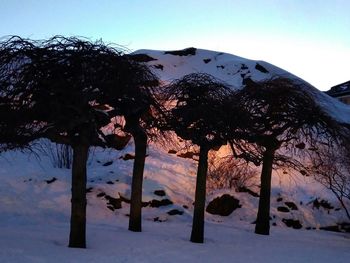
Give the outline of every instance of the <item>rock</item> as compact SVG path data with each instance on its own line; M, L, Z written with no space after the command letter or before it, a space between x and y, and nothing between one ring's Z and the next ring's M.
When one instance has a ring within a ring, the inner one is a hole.
M107 181L106 184L110 184L111 185L115 183L111 181Z
M170 154L176 154L178 152L175 150L170 149L168 152Z
M241 207L240 203L239 205L239 200L230 195L226 194L225 194L220 197L218 197L211 201L208 205L206 209L208 213L217 215L226 216L230 215L236 209Z
M298 208L294 202L285 202L285 205L292 210L298 210Z
M299 220L288 219L284 219L283 217L282 222L285 223L287 227L291 227L295 229L301 229L302 227L302 226Z
M188 48L181 50L169 51L165 51L164 54L167 54L179 56L186 56L195 55L196 53L196 48L190 47L192 48Z
M282 206L281 206L277 207L277 209L279 212L283 212L286 213L291 211L286 207Z
M90 188L86 188L86 193L91 193L93 189L93 187L88 187Z
M173 209L169 211L166 213L169 215L181 215L185 212L175 209Z
M155 195L160 196L161 196L161 197L166 195L165 191L163 190L155 190L154 193Z
M109 166L113 164L113 161L107 161L107 162L102 165L104 166Z
M278 197L277 200L277 202L279 202L283 201L283 198L282 197Z
M256 69L261 72L264 73L269 73L269 71L264 67L258 63L256 63L255 69Z
M186 205L181 206L186 209L190 208Z
M212 60L208 58L209 59L203 59L203 62L206 64L210 62Z
M158 60L146 54L130 54L132 55L127 55L130 56L134 61L139 62L146 62Z
M153 199L153 200L149 202L149 204L151 207L155 207L157 208L161 206L166 206L171 205L174 203L171 200L167 199L157 200Z
M56 181L58 179L54 177L53 178L49 180L45 180L47 184L50 184Z

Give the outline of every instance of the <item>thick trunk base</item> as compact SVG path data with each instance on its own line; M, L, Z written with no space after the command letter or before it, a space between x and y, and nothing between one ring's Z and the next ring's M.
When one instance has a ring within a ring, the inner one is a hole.
M191 236L190 241L196 243L204 243L204 220L205 210L206 188L206 179L207 171L208 163L207 165L208 154L208 150L203 147L200 147L200 153L197 173L195 199L194 212L192 228Z
M128 230L135 232L142 232L142 191L144 167L145 163L147 143L147 136L141 128L138 129L135 129L136 131L132 133L134 138L135 146L135 156L133 168L133 172L131 190L130 215L129 221L129 225Z
M71 213L70 230L69 243L69 247L74 248L86 248L86 178L87 180L86 171L86 165L89 147L84 145L78 145L73 148L73 153L72 176L72 186Z
M258 212L255 229L255 233L263 235L269 235L270 231L270 204L271 186L271 182L272 168L274 156L274 151L270 150L266 150L264 154L263 161L263 165L261 175L261 185Z

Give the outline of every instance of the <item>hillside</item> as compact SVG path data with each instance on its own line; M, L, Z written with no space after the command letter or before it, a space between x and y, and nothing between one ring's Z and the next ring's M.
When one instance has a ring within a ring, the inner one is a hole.
M305 81L290 73L278 67L264 61L251 60L230 54L219 52L193 48L188 48L183 50L173 51L139 50L133 53L135 57L138 61L146 62L160 78L163 82L167 83L172 80L180 78L185 75L194 72L201 72L210 74L230 85L234 89L238 89L242 88L244 79L249 78L256 81L267 79L277 76L289 78L305 82ZM350 123L350 107L334 99L313 87L309 85L308 90L315 98L318 103L324 108L335 118L341 122Z
M273 175L271 205L271 236L260 236L253 233L259 199L250 192L236 192L233 188L207 192L207 204L224 194L229 194L239 201L239 206L228 217L206 213L205 244L199 245L188 242L192 220L197 160L183 154L187 149L180 151L154 144L149 145L146 161L143 194L143 233L127 232L131 180L134 146L132 141L121 151L91 148L88 165L87 208L87 250L67 248L69 228L70 204L70 170L54 167L52 160L55 146L42 140L35 143L35 151L30 153L11 151L2 154L0 160L0 262L198 262L346 262L350 259L348 224L341 228L340 224L347 222L346 215L332 193L314 181L311 177L284 170L275 171ZM250 77L254 80L260 80L277 75L298 79L296 76L266 62L249 60L233 55L197 49L173 52L141 50L135 52L136 58L149 64L162 81L168 82L191 72L207 72L226 82L234 88L242 88L244 78ZM320 104L338 120L350 123L350 108L325 95L312 87L308 91L315 96ZM212 155L223 156L227 153L224 148ZM249 190L257 192L256 186ZM262 167L255 167L258 173ZM41 145L46 151L42 152ZM333 232L324 230L338 230Z

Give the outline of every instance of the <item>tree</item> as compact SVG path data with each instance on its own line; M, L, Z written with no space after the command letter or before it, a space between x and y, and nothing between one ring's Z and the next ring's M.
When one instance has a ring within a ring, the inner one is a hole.
M225 123L221 121L221 116L227 113L222 110L222 103L225 97L229 94L229 90L227 86L210 75L201 73L188 74L182 78L171 83L166 89L166 100L174 104L168 110L168 129L175 131L178 136L193 143L199 147L199 159L196 183L194 211L191 239L192 242L203 243L204 237L204 220L206 189L206 179L208 164L208 154L209 150L222 145L226 143L225 135L222 131Z
M305 143L315 144L318 137L329 138L336 135L337 125L318 105L313 98L307 91L307 87L305 83L300 83L284 78L274 78L261 82L255 82L248 80L245 87L234 95L234 105L232 111L236 112L235 119L231 125L230 134L231 138L230 142L233 150L236 157L241 157L256 164L262 163L260 195L258 213L256 222L255 233L265 235L269 234L269 224L271 181L272 170L274 165L282 164L294 166L297 165L292 156L287 156L286 153L291 153L296 150L303 150L305 147Z
M104 90L101 98L104 103L114 108L109 114L113 116L124 116L125 122L124 131L131 134L134 140L135 148L135 157L133 166L133 170L131 190L130 214L129 221L129 231L141 232L142 228L142 194L143 176L145 163L147 143L148 139L147 130L153 127L153 123L158 118L155 116L162 114L162 110L154 95L153 88L159 87L159 80L150 70L146 65L138 62L130 54L125 61L119 65L118 71L119 75L120 88L118 91L113 87Z
M330 190L331 190L343 208L349 220L350 220L350 152L348 147L349 143L348 139L349 137L349 131L347 131L347 135L345 134L347 141L344 141L340 144L336 144L331 147L326 147L322 145L316 149L313 150L308 157L311 161L307 171L314 176L317 181Z
M86 165L89 147L93 145L105 146L106 144L101 128L109 123L113 112L108 107L103 111L102 106L113 101L115 106L127 107L130 93L125 92L135 81L129 82L134 77L139 80L138 76L133 74L140 73L143 67L137 72L132 71L138 67L136 63L115 48L107 46L101 41L93 42L76 38L68 38L57 36L45 41L33 41L14 37L8 40L7 47L14 52L20 53L15 59L9 60L7 65L14 65L11 72L11 85L13 96L20 101L30 106L31 121L42 127L40 135L59 143L70 145L73 149L72 180L72 202L69 247L86 247Z

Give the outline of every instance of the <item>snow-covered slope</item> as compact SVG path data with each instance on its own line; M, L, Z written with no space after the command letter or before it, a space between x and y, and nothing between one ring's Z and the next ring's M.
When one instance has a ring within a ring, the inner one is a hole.
M98 147L91 151L88 166L87 207L87 250L67 249L69 230L70 196L70 170L53 168L48 156L42 154L36 155L17 152L8 152L1 155L0 163L0 262L36 262L208 262L254 262L347 262L350 255L349 249L349 234L323 231L319 227L332 226L344 220L344 214L330 192L316 184L308 177L290 177L285 174L275 174L273 181L271 219L271 236L266 237L254 234L254 221L256 217L258 198L246 193L239 193L232 190L222 190L208 195L208 201L227 192L239 200L241 207L226 217L206 213L205 244L199 245L188 242L191 229L195 183L196 161L179 157L174 154L169 154L153 145L149 147L146 161L143 197L144 202L168 199L173 203L158 207L146 206L143 210L143 233L127 232L129 205L126 201L115 201L121 197L129 198L132 169L132 160L124 160L119 157L134 153L132 141L123 151L104 150ZM316 198L328 201L334 209L316 208L313 203ZM297 230L288 228L284 220L299 220L303 227ZM281 206L286 207L285 202L293 202L298 209L283 213L277 209ZM155 190L163 190L165 195L161 196L155 194ZM171 215L170 211L176 210L183 214Z
M251 60L230 54L219 52L193 48L188 48L183 50L175 51L137 50L133 53L140 61L147 62L164 83L180 78L187 74L200 72L210 74L230 85L234 89L242 88L244 79L249 78L256 81L259 81L277 76L289 78L304 81L296 76L278 67L264 61ZM309 84L308 90L315 98L324 109L340 122L350 123L350 107L325 94L313 87Z
M149 145L144 175L143 201L149 203L143 210L143 233L135 233L127 231L129 207L130 188L133 160L122 157L132 156L134 148L131 141L124 150L119 151L96 148L91 150L88 166L87 205L87 250L67 249L69 229L71 170L53 168L49 156L42 153L32 154L11 151L0 155L0 262L155 262L336 262L343 263L348 262L350 255L349 247L350 239L349 234L321 231L323 227L333 226L346 220L345 214L331 192L314 182L311 177L287 174L285 170L273 173L271 205L271 235L267 237L255 235L253 222L256 218L258 199L247 192L238 192L228 189L208 193L207 203L223 194L230 194L239 200L241 206L225 217L206 213L205 244L199 245L188 242L191 230L197 161L177 156L156 145ZM203 50L186 50L187 56L183 52L167 53L160 51L142 50L135 52L140 60L147 61L163 81L167 82L192 72L207 72L221 79L236 88L242 87L242 80L248 76L257 81L277 75L293 78L298 78L281 69L263 61L254 61L227 54ZM313 88L310 88L323 106L340 120L349 121L349 107L344 106ZM288 226L288 222L299 222L301 228L296 230ZM328 203L332 208L319 206L320 202ZM160 201L163 205L156 208Z

